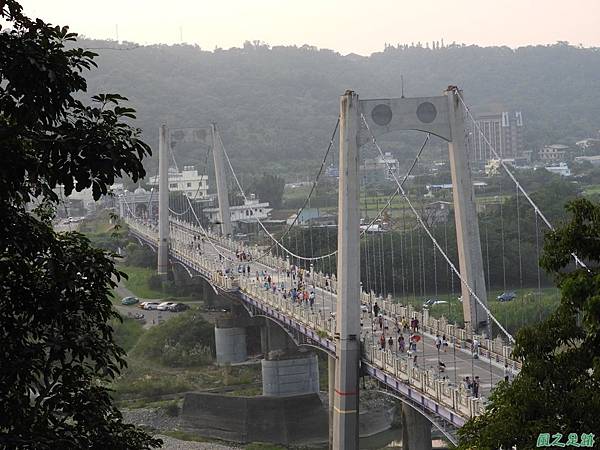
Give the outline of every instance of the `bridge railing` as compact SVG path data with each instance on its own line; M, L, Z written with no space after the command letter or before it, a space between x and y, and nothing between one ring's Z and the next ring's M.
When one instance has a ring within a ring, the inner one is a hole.
M446 335L448 339L463 348L469 348L473 340L477 339L479 343L478 351L479 355L500 363L506 363L514 370L520 370L522 363L512 358L512 347L499 337L495 339L489 339L483 335L470 335L466 330L448 322L443 315L440 319L430 318L428 310L418 311L409 305L405 306L389 299L378 299L381 309L394 320L410 319L415 318L419 320L420 325L424 331L432 335ZM249 252L256 256L258 251L232 239L207 232L209 237L217 244L233 252ZM330 276L319 272L310 273L310 283L321 289L326 290L334 294L337 294L337 281L335 275ZM261 261L264 265L286 271L289 267L289 261L283 258L271 255L261 256ZM173 225L198 235L203 232L200 228L177 218L172 218L171 221ZM376 298L375 294L362 291L361 296L361 302L366 305L371 305Z
M446 336L450 342L451 341L461 348L470 348L474 338L479 342L478 352L479 356L489 358L498 363L506 363L514 370L520 370L522 363L512 357L512 346L508 345L499 337L495 339L490 339L482 335L476 334L469 335L466 329L460 328L453 324L448 323L447 319L443 316L439 319L430 317L428 309L418 311L410 305L406 306L387 300L382 300L380 306L385 313L399 320L407 319L405 320L417 319L421 328L426 332L432 335Z
M474 398L461 386L455 386L449 379L441 379L434 370L413 365L411 359L385 350L377 350L367 338L362 340L363 346L363 359L421 392L430 398L452 409L465 418L469 418L479 414L484 410L486 400L482 398ZM253 298L258 299L299 322L333 339L335 331L335 319L331 317L327 318L321 313L314 312L310 308L294 304L291 299L283 299L281 295L265 288L253 278L245 277L239 277L240 289Z
M327 317L324 311L317 312L306 306L297 305L290 299L284 299L280 293L267 289L253 277L241 277L231 273L225 274L224 263L214 257L210 258L198 251L193 244L193 236L183 236L181 232L170 242L170 249L173 255L190 267L206 276L213 284L224 290L239 289L252 298L257 299L298 322L333 340L336 327L335 317ZM485 399L472 397L462 386L455 386L447 379L441 379L433 370L415 365L404 356L383 350L377 350L371 338L361 337L363 348L363 359L408 385L435 401L448 407L466 419L481 413L485 406ZM131 229L154 244L158 244L158 234L140 223L128 220ZM415 311L409 306L405 310L399 309L398 314L410 317L418 317L419 312ZM384 301L383 308L397 308L398 304L387 304Z
M363 349L363 359L422 393L441 404L455 411L463 417L468 418L481 414L485 407L486 399L473 397L462 385L455 386L450 380L441 378L435 370L422 367L413 364L412 359L387 350L378 350L367 338Z

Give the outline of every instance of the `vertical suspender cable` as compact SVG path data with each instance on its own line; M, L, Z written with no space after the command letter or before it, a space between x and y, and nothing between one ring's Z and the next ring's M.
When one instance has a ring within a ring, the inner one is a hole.
M390 229L390 243L391 259L391 263L392 285L392 295L394 299L395 302L396 299L396 281L395 274L396 270L394 260L394 252L393 235L394 231Z
M536 262L537 272L538 294L538 301L541 307L541 273L539 264L540 256L539 230L539 223L537 214L535 214L535 224L536 232L535 230L536 240ZM541 311L540 313L540 321L541 319Z
M520 193L518 187L516 189L516 199L517 219L516 224L517 222L517 235L518 247L519 269L519 285L522 290L523 287L523 275L522 262L521 241L520 218L520 210L519 197Z
M412 287L413 299L416 300L416 285L415 274L414 253L415 251L413 239L413 234L414 230L411 229L410 236L410 253L412 276Z
M503 285L503 292L506 292L506 274L505 253L505 240L504 229L503 206L503 199L502 194L503 196L502 183L502 178L500 178L500 213L501 235L501 255L502 263Z

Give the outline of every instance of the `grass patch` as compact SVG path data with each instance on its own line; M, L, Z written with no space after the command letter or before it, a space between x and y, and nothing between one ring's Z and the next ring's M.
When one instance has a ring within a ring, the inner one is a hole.
M585 188L583 194L586 196L594 196L599 195L600 197L600 184L596 184L598 185L590 185Z
M116 343L128 352L136 345L140 338L145 333L141 323L133 319L126 317L122 317L123 321L114 320L111 324L114 330L114 337Z
M164 396L172 396L189 391L215 389L232 386L240 390L247 390L247 395L252 395L261 376L261 367L252 365L219 367L212 365L212 348L214 348L214 333L213 326L205 321L193 311L188 311L137 335L136 324L131 324L129 320L121 331L123 339L131 349L128 354L128 367L112 385L114 399L121 402L127 401L126 406L131 407L130 400L139 400L141 406L164 399Z
M194 389L194 382L184 373L167 374L143 370L139 365L138 367L130 367L113 385L113 397L117 400L126 400L140 398L151 399L155 400L161 396L171 394L186 392Z
M253 385L260 381L260 366L217 367L212 365L193 369L166 368L154 365L147 361L142 361L129 357L129 366L124 372L111 386L113 390L112 397L119 402L127 401L127 407L142 407L163 400L161 396L178 394L189 391L206 390L246 384ZM141 403L135 402L130 403L129 400L137 400ZM248 386L249 392L255 386Z
M248 450L285 450L285 447L267 443L258 442L256 443L252 443L244 447Z
M160 299L164 298L166 294L161 290L151 289L148 284L148 280L155 274L155 270L149 268L145 268L128 265L119 265L118 269L128 274L128 279L123 279L124 286L138 297L146 299Z
M500 290L493 290L488 293L488 302L490 309L498 321L512 334L524 326L539 322L549 316L556 308L560 301L560 292L556 287L542 288L539 294L537 288L527 288L515 290L517 297L511 302L499 302L496 297L504 292ZM442 294L437 296L431 295L421 298L398 299L402 303L412 305L416 308L421 309L425 298L433 298L449 302L446 304L436 305L430 308L430 315L436 318L445 317L451 323L455 323L464 326L462 304L458 299L459 294ZM494 329L494 335L499 334L499 330Z
M254 385L243 388L231 391L225 393L229 396L240 397L238 396L247 397L253 397L262 395L262 385Z

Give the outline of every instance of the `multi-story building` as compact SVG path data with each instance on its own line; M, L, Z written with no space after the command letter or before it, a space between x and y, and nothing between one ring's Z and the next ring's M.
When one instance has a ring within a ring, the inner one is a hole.
M554 144L550 145L547 145L540 149L538 153L538 157L541 161L546 162L557 162L564 161L566 157L566 153L569 148L568 146L559 144Z
M399 178L400 171L399 161L388 152L386 152L383 157L379 156L371 159L365 159L360 168L363 180L366 184L379 182L389 180L394 180L394 176Z
M170 168L168 176L170 192L182 192L187 196L193 198L206 198L208 195L208 175L199 175L197 170L195 170L194 166L184 166L183 171L179 172L175 168ZM159 176L152 176L150 179L148 184L151 186L158 186Z
M566 163L562 162L555 165L550 165L545 167L546 170L551 173L566 177L571 176L571 172L570 169Z
M484 161L498 157L503 158L511 158L521 156L524 149L524 129L522 111L513 111L511 112L505 112L481 115L476 118L477 126L474 126L469 135L469 141L468 145L471 152L471 160ZM490 143L497 154L496 156L490 147Z
M232 225L236 226L240 222L257 222L258 219L262 220L267 219L269 214L272 210L268 202L261 202L252 195L243 205L229 206ZM210 223L218 224L220 215L219 208L204 208L204 213Z

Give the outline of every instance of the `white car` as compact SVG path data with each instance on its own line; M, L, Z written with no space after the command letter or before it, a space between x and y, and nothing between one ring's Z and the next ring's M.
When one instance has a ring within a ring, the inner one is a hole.
M158 302L144 302L144 305L141 307L145 310L155 310L158 308L159 304Z
M165 311L169 310L177 304L174 302L164 302L157 305L156 309L160 311Z

